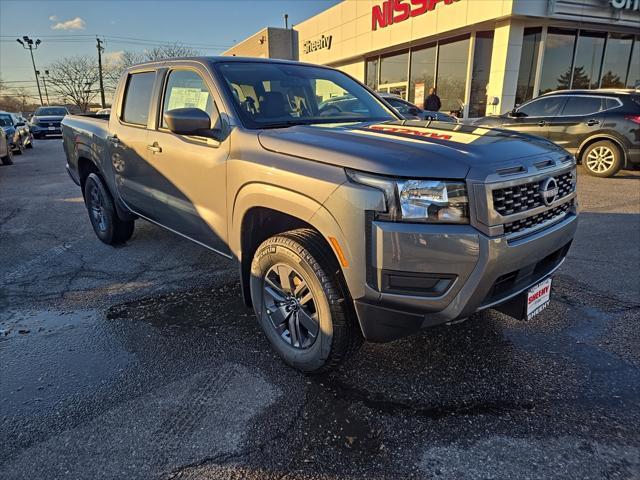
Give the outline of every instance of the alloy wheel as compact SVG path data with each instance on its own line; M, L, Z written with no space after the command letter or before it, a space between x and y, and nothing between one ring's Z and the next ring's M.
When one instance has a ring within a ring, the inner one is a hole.
M267 272L263 280L263 302L265 313L269 319L272 327L284 342L297 349L306 349L312 346L315 342L319 332L319 320L316 302L307 282L299 272L289 265L283 263L279 263L272 266Z
M90 189L89 202L89 210L95 225L96 225L101 232L105 232L107 229L107 222L105 216L105 210L103 202L102 196L97 188L95 187Z
M598 146L590 151L587 156L586 163L587 167L592 171L596 173L603 173L609 170L613 167L615 160L615 154L612 149L606 146Z

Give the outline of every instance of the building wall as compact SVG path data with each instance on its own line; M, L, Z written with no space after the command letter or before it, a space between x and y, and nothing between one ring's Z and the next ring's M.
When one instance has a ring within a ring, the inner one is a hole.
M268 58L276 58L292 60L297 59L297 48L296 35L293 30L280 28L269 27L263 29L255 34L239 43L222 54L226 56L238 56Z
M392 25L372 30L372 8L383 3L379 0L346 0L341 3L297 25L300 46L299 57L301 61L331 65L358 57L362 57L373 52L419 42L428 38L444 34L454 34L455 30L465 30L471 25L511 15L514 0L454 0L450 5L439 1L433 10ZM331 49L327 48L305 53L302 46L305 41L321 38L323 36L332 36Z

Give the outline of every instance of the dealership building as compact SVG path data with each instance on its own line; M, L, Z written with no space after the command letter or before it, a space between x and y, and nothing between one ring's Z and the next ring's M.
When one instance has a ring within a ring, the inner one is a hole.
M640 0L346 0L288 29L267 28L236 45L224 54L291 59L331 66L342 70L379 91L394 93L421 106L430 87L436 86L444 111L453 111L466 117L505 113L516 105L548 91L570 88L619 88L640 86Z

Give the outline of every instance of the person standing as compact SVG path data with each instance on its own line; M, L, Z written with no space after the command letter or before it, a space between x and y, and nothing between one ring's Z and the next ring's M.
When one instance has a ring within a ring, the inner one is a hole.
M424 109L428 111L439 111L441 107L441 101L436 92L435 86L429 89L429 94L425 100L424 105Z

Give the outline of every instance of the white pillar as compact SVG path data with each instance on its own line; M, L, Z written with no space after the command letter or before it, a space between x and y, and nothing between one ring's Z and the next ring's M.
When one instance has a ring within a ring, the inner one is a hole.
M497 24L495 29L489 81L487 89L488 103L486 115L496 115L504 113L514 108L521 53L522 52L524 25L517 20L506 20ZM497 106L491 106L491 101L495 96L500 100Z

